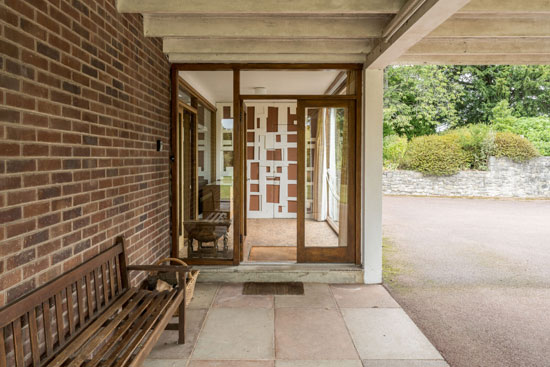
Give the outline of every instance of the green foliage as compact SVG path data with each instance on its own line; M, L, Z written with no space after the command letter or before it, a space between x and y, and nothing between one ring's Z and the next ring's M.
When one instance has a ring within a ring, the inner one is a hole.
M539 155L535 147L525 138L510 132L498 132L495 137L495 148L494 155L497 157L506 157L516 162L525 162Z
M454 134L447 134L445 135L435 135L423 136L414 138L409 142L407 150L401 163L400 168L408 169L418 171L428 175L441 176L452 175L467 167L469 163L467 154L462 150L458 135Z
M384 135L396 134L402 136L406 136L410 139L416 136L426 135L435 133L438 126L454 126L459 120L455 104L461 93L461 85L448 79L445 66L391 66L386 69L386 88L384 96Z
M490 66L459 66L445 67L444 72L451 83L457 83L460 87L462 92L455 104L460 119L459 124L465 125L475 123L489 123L493 115L492 111L503 100L507 101L514 116L518 117L523 116L535 117L539 116L550 115L550 65L492 65Z
M408 142L406 137L400 137L397 135L389 135L384 137L383 142L383 156L384 168L389 169L397 169L406 151Z
M542 155L550 156L550 117L531 117L517 118L512 116L512 112L508 105L508 101L501 101L493 110L493 125L495 130L503 132L511 132L525 137L533 144Z
M488 157L494 153L494 145L495 133L488 125L478 124L452 130L446 134L456 136L461 147L466 157L468 168L476 170L488 170Z

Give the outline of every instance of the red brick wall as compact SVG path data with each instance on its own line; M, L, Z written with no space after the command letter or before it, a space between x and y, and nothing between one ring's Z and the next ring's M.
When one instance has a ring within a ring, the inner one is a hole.
M143 37L142 18L136 15L121 15L115 10L115 0L0 0L0 307L41 285L114 243L114 238L121 233L126 236L130 263L150 263L169 252L169 179L168 148L156 153L156 140L161 139L167 148L169 143L169 64L163 54L160 40Z

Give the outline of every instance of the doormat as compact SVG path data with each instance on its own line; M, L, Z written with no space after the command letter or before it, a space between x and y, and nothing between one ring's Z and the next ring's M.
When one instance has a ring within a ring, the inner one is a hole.
M245 282L243 288L243 295L304 295L304 287L302 282L278 282L274 283L264 282Z
M250 251L249 257L248 261L290 261L295 262L297 259L297 248L294 246L253 246Z

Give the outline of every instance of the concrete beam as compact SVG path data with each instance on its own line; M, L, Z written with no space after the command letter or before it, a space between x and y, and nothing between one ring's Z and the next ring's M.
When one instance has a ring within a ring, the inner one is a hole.
M469 54L463 55L410 55L406 54L399 58L394 64L413 65L435 64L438 65L550 65L550 54L513 54L473 55Z
M437 28L447 20L455 13L467 4L471 0L426 0L422 4L412 15L408 16L406 20L393 34L387 41L381 40L380 42L367 57L366 62L367 68L378 69L382 69L396 60L414 45Z
M472 0L469 4L459 11L460 14L465 13L507 14L532 14L536 13L543 14L550 14L550 0L531 0L527 1L509 0Z
M336 18L316 17L220 17L188 16L174 16L144 15L144 32L146 36L158 37L233 38L281 38L285 39L300 38L357 39L380 37L383 28L387 21L387 17L340 17Z
M365 54L343 54L339 53L333 54L314 54L310 53L306 54L295 53L287 54L276 54L272 53L266 54L253 54L249 53L241 54L233 54L229 53L225 54L213 53L170 53L168 56L170 62L175 63L362 63L365 58Z
M384 76L383 70L377 69L370 69L364 71L364 105L362 157L363 166L362 179L362 250L364 273L364 283L369 284L377 284L382 282L382 201L383 143L383 110Z
M493 16L487 17L483 17L456 15L429 34L429 38L441 37L446 38L469 37L495 38L500 37L550 37L550 17L546 16L498 17Z
M119 12L124 13L196 14L315 14L392 14L397 13L406 0L349 0L345 1L321 0L229 0L117 0L117 8Z
M550 38L451 38L426 38L407 51L407 55L475 55L532 54L550 54Z
M374 39L358 40L282 40L258 39L195 39L173 38L164 38L163 43L163 51L166 53L185 53L189 52L196 53L235 53L239 54L248 53L258 54L263 53L269 54L288 53L303 53L301 54L314 53L319 54L324 53L365 54L371 51L374 43Z

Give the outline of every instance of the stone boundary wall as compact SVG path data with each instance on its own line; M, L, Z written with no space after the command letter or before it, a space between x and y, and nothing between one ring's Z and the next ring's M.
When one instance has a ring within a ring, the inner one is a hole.
M525 163L516 163L508 159L490 157L489 171L462 171L455 175L444 177L426 176L418 172L400 170L383 172L383 194L394 195L448 196L479 197L530 198L550 198L550 157L540 157Z

